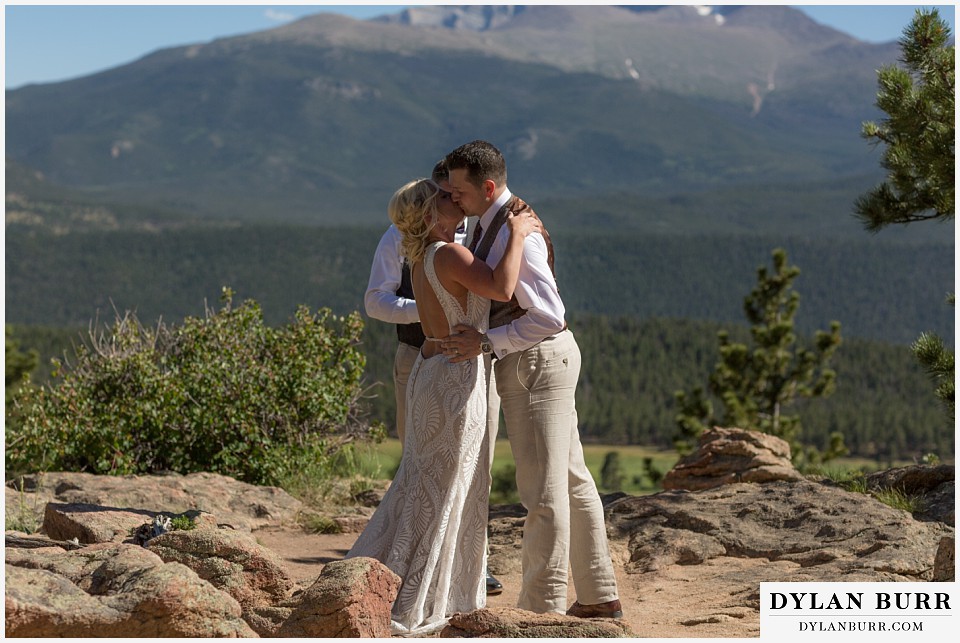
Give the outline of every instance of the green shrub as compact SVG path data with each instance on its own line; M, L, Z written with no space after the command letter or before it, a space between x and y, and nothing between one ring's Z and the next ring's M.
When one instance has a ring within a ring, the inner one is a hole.
M511 462L498 467L494 467L492 471L492 478L490 495L489 500L489 504L514 504L519 502L519 495L516 483L516 468L515 464Z
M300 516L300 522L303 529L309 533L320 534L335 534L342 533L342 529L338 523L328 516L322 514L312 513L307 513Z
M26 352L20 349L20 339L15 337L12 326L8 324L5 328L5 426L15 430L21 425L23 416L27 410L26 406L20 406L16 404L17 399L26 399L28 391L23 390L32 388L31 378L38 362L38 352L33 349Z
M196 523L189 516L181 514L173 517L170 522L170 530L192 530L196 528Z
M8 473L53 470L86 471L101 474L134 474L168 470L177 472L212 471L257 484L274 484L306 469L315 468L335 456L341 445L361 437L382 437L382 427L364 424L358 414L365 360L357 348L363 323L358 313L338 318L325 308L314 314L301 305L290 325L277 328L266 327L259 304L250 300L233 308L231 290L224 288L222 309L208 310L203 318L186 318L181 326L144 327L133 314L118 315L111 329L91 331L89 344L76 348L74 363L58 365L53 386L26 390L15 403L23 412L23 422L6 432L6 467Z

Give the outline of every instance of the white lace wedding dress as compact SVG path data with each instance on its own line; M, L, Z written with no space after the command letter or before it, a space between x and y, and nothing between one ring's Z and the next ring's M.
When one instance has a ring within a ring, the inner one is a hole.
M401 577L403 583L392 609L392 628L395 635L421 635L443 628L451 614L485 607L485 579L486 534L490 478L489 445L486 429L486 389L482 357L454 365L442 354L425 360L421 353L415 361L408 383L406 411L406 434L400 466L379 507L346 557L366 556L376 558ZM487 332L490 300L468 293L466 311L441 285L433 265L434 254L442 242L431 244L424 258L425 273L442 306L450 328L460 322Z

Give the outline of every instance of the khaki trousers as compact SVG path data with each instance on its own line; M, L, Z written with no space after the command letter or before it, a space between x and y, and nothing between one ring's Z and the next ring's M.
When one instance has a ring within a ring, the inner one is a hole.
M493 361L496 382L508 437L517 467L517 484L521 501L528 512L523 531L522 550L522 585L518 601L518 608L540 613L565 611L567 607L567 576L571 570L578 602L589 605L607 602L618 598L615 575L609 553L602 504L594 481L585 464L579 436L574 395L581 365L581 354L572 333L566 330L528 349Z
M499 430L500 400L497 389L495 369L493 367L493 361L490 355L484 355L484 363L486 375L487 393L487 432L489 436L490 454L490 462L492 466L494 458L495 444Z
M396 424L398 436L403 446L405 436L405 418L407 385L413 365L419 353L419 348L400 342L395 357L393 375L395 387L396 411Z

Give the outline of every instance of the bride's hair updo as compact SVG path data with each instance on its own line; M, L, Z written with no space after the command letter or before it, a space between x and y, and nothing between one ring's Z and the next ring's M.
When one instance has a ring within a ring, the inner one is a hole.
M429 179L417 179L408 183L396 191L388 205L388 216L402 235L401 252L411 264L420 261L423 257L429 244L428 237L437 220L436 198L440 191L439 185ZM427 214L431 215L428 222Z

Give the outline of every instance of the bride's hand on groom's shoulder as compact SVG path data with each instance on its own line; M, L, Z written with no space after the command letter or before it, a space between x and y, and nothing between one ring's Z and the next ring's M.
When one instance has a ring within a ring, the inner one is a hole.
M539 218L534 215L531 211L527 210L519 213L512 213L508 216L507 221L511 234L525 237L534 232L538 232L542 234L543 228Z
M459 324L453 327L454 333L445 338L441 342L441 348L451 363L456 363L470 360L480 355L481 333L474 328L461 324Z

